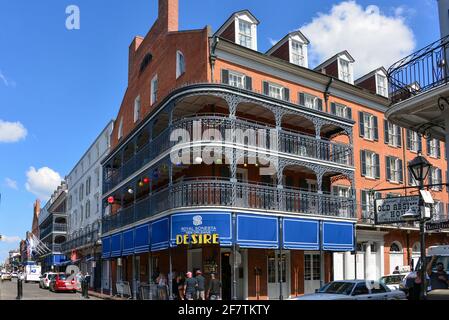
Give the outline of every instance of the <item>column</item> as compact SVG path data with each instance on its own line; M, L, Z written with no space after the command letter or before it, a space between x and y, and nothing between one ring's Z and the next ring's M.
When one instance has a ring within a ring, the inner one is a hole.
M133 296L133 300L136 300L137 298L137 287L136 289L137 283L136 275L135 268L136 270L135 260L135 256L133 253L132 258L132 278Z
M384 276L385 273L384 268L384 260L385 256L384 247L384 242L379 242L379 249L378 249L380 257L380 269L379 267L380 272L380 276Z
M343 256L344 266L344 278L345 280L349 280L353 278L351 275L351 273L352 265L350 261L351 256L351 252L347 251L348 252L344 252L344 258Z
M370 264L371 250L371 246L372 242L368 242L366 243L365 244L364 263L365 280L366 279L371 279L370 274L371 269L372 269Z

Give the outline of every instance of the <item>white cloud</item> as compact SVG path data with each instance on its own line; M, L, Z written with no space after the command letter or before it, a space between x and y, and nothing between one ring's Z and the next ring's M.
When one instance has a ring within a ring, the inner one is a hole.
M42 200L47 200L56 189L60 183L62 179L59 173L47 167L43 167L37 170L33 167L30 167L26 174L27 178L27 181L25 185L26 189L37 196Z
M1 120L0 121L0 143L9 143L16 142L20 140L25 138L27 135L27 129L19 122L9 122Z
M1 70L0 71L0 79L6 87L16 87L16 85L15 81L7 79L5 75L3 74Z
M406 25L404 16L407 12L402 6L393 11L394 15L390 16L383 14L377 6L369 5L365 9L354 1L344 1L332 7L330 13L321 13L309 23L299 28L310 41L310 59L312 68L341 51L346 50L356 59L354 70L356 78L365 74L381 66L388 67L395 62L411 53L415 47L415 40L412 30Z
M5 178L5 182L8 187L12 189L18 190L17 181L13 180L9 178Z
M271 46L273 46L279 42L279 40L272 39L271 36L269 39L268 37L269 43L270 41Z
M21 238L17 236L2 236L1 240L2 242L11 243L16 243L21 241Z

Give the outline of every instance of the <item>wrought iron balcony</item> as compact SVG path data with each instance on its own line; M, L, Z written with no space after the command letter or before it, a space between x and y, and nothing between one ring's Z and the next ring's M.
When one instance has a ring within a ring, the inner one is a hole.
M236 209L253 209L270 212L277 211L288 213L308 215L317 215L344 218L355 218L355 200L351 198L339 197L328 194L322 194L291 188L280 189L276 187L262 184L236 182L235 184L227 180L212 180L200 179L198 180L188 180L176 183L171 186L154 193L124 208L117 213L103 218L102 225L104 233L123 227L165 211L173 209L196 207L210 207L225 208L229 210Z
M51 224L40 231L40 238L42 239L46 237L52 233L56 232L61 233L61 232L63 233L67 232L67 226L66 224L54 223L56 224Z
M105 177L104 192L108 192L120 182L149 162L167 151L179 142L170 141L170 136L174 130L181 129L183 141L190 141L190 138L195 136L194 131L195 126L201 128L201 135L208 129L213 129L221 134L223 145L242 145L247 148L256 148L267 151L284 153L288 155L322 161L347 166L353 166L353 148L351 144L338 143L323 139L318 139L314 136L282 129L276 131L276 147L271 138L275 128L253 121L242 119L233 120L224 115L204 115L184 118L173 123L172 127L167 128L153 140L143 147L111 175ZM247 139L234 138L229 142L226 134L233 127L234 132L252 132ZM217 143L216 137L203 136L199 142L204 144L211 143Z
M390 95L393 104L430 90L444 84L447 84L449 79L449 68L447 59L449 52L449 35L439 40L398 61L389 68L388 74L390 89Z

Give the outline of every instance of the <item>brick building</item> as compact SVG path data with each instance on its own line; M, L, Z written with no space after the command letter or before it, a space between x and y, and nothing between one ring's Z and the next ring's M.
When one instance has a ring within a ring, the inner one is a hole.
M374 226L371 189L405 186L411 184L406 165L421 150L427 152L433 165L432 182L445 178L439 169L447 165L439 141L424 141L415 134L384 121L384 114L389 104L385 70L380 68L359 79L354 80L353 57L346 51L338 53L312 70L308 67L307 48L310 40L299 31L288 34L264 54L257 50L258 19L248 10L235 12L214 34L209 26L199 30L178 31L178 0L159 0L159 17L145 37L136 37L130 45L128 86L112 132L110 153L103 162L103 222L102 255L113 294L117 281L129 281L135 295L140 284L150 282L153 274L203 270L207 279L211 272L216 272L223 284L223 299L277 299L311 292L330 279L373 278L390 273L395 266L411 264L419 233L414 226ZM446 214L447 190L433 190L434 198L441 201L436 207L440 215ZM428 234L428 244L447 242L446 234ZM402 195L404 190L393 192Z

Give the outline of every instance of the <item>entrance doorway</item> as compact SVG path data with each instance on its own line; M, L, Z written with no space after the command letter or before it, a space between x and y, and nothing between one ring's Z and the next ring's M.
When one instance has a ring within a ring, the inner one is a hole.
M222 299L225 300L231 300L232 294L232 269L230 263L230 257L231 253L229 252L222 252L221 255L221 271L222 293Z
M321 277L320 270L320 253L304 253L304 294L310 293L314 293L316 289L320 289L320 275Z
M188 250L188 257L187 255L188 261L188 271L192 272L194 278L197 270L202 270L202 249L200 248L198 249L194 249Z
M281 292L281 288L280 283L282 283L282 295L284 299L288 298L290 294L289 286L290 280L290 265L289 252L283 252L281 257L280 251L272 251L268 256L267 266L268 270L267 274L268 276L268 295L269 299L279 299Z

